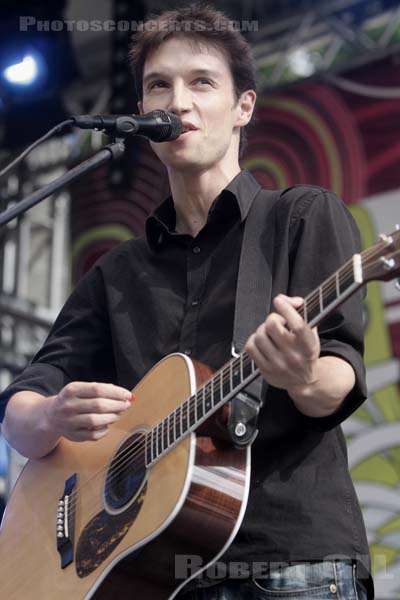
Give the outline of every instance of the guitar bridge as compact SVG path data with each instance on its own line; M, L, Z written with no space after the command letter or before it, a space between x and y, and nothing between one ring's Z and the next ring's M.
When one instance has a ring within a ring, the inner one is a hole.
M56 537L57 549L61 558L61 568L63 569L68 565L73 562L73 548L74 534L75 512L74 506L75 502L73 493L77 480L77 476L75 472L65 483L64 492L58 503L56 523Z

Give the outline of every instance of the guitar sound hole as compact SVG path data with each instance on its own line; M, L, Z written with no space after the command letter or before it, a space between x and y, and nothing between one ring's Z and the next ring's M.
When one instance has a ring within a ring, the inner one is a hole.
M105 498L107 508L111 511L118 511L127 505L136 495L141 488L146 477L144 438L144 433L138 431L125 440L123 444L118 450L111 463L106 477L105 488Z

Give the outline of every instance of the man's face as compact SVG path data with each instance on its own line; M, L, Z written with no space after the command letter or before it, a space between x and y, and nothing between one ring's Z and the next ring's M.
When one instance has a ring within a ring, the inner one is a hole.
M143 100L139 105L140 112L146 113L158 109L172 112L178 115L185 124L195 129L181 135L176 141L151 144L153 149L165 166L185 171L201 171L215 166L228 156L232 156L237 160L239 133L238 123L239 105L235 98L232 78L227 61L222 52L211 46L195 45L184 39L171 39L149 54L145 62L143 76Z

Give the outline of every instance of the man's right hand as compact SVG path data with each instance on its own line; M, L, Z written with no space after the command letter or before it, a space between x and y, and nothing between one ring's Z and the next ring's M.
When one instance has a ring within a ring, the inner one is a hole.
M71 382L64 387L57 395L47 397L32 391L20 391L13 395L8 402L2 427L2 434L9 444L24 456L31 458L40 458L46 455L57 446L61 437L65 437L72 441L93 441L98 440L107 434L109 426L118 420L122 414L130 405L131 394L127 389L107 383Z
M106 435L111 424L117 421L120 417L131 405L131 393L124 388L109 383L81 382L70 382L58 394L49 398L45 413L51 428L57 435L62 436L72 441L92 441L100 439Z

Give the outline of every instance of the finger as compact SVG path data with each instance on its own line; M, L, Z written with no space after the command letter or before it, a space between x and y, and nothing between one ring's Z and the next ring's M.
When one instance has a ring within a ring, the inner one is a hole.
M120 419L120 415L113 413L107 414L78 414L74 416L74 418L69 421L68 427L70 431L72 430L77 431L75 430L85 429L94 430L108 426L114 423Z
M283 367L280 350L274 344L268 336L258 336L256 334L249 338L249 347L248 352L259 368L266 370L267 369L273 370L274 369L279 369Z
M121 413L131 407L131 401L125 401L111 400L107 398L77 398L74 402L74 406L70 407L76 413L95 413L99 414L112 413Z
M276 313L271 313L268 317L264 325L264 330L265 334L269 337L273 345L278 350L283 350L287 348L289 343L292 341L292 337L286 325L286 320L283 316Z
M288 302L293 306L297 308L299 308L304 302L304 298L299 296L288 296L284 294L278 294L277 298L281 297L282 298Z
M67 384L64 389L67 395L82 398L87 398L104 397L119 401L126 401L131 399L131 392L124 388L113 384L93 382L79 382L77 381Z
M293 333L300 337L306 338L310 338L311 331L301 316L297 311L291 304L291 303L282 296L277 296L274 300L275 305L280 314L285 318L287 328Z
M104 428L94 430L84 429L78 430L64 436L69 440L78 442L87 441L96 441L104 437L109 431L108 427L102 427Z
M273 364L269 357L270 355L265 354L251 338L249 340L249 346L247 351L250 356L254 361L264 377L269 378L273 374L276 369L276 364ZM276 361L277 354L275 352L274 356Z

